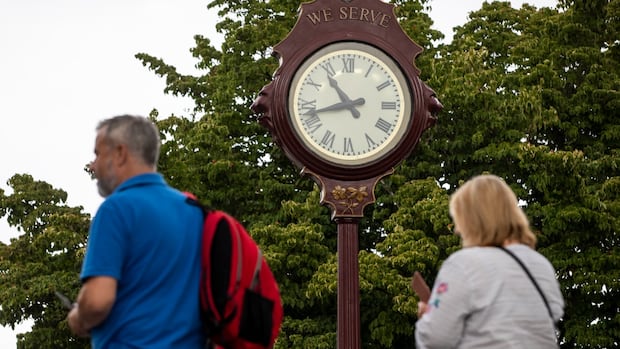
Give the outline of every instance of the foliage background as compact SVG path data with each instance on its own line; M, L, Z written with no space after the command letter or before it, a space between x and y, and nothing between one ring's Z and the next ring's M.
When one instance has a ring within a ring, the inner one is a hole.
M518 195L539 237L539 251L549 258L557 270L567 306L560 327L562 347L617 348L620 338L619 286L620 148L620 0L560 0L558 9L512 8L505 2L486 3L457 31L451 44L434 45L441 34L431 29L425 1L395 1L401 26L426 50L416 61L424 80L435 90L445 107L436 126L425 133L414 153L376 187L377 203L367 209L360 233L360 284L362 340L364 348L412 348L417 300L409 289L409 278L418 269L431 282L442 260L459 247L459 240L451 234L447 205L450 193L471 176L489 171L506 179ZM300 1L214 0L208 4L222 16L217 28L225 39L221 49L216 49L206 37L196 36L192 53L203 76L179 75L176 68L145 52L135 55L146 67L165 80L167 93L194 98L197 108L186 117L151 115L158 123L165 141L159 168L173 186L196 193L208 204L228 211L240 218L263 248L281 286L286 316L277 348L336 348L336 229L326 208L320 206L317 186L293 167L248 109L261 87L267 84L278 63L271 55L271 50L293 26ZM34 319L33 330L18 337L18 348L86 348L89 343L70 337L64 320L65 314L54 297L54 289L75 297L90 217L78 208L66 206L67 193L24 174L17 174L7 182L13 192L8 195L0 188L0 215L24 234L7 245L0 245L0 325L14 325L27 318Z

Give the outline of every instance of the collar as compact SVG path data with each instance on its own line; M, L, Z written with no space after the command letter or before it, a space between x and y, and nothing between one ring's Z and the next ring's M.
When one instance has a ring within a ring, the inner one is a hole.
M160 173L143 173L145 174L140 174L132 177L126 180L117 187L113 192L120 192L132 188L140 186L151 185L165 185L166 183L163 177Z

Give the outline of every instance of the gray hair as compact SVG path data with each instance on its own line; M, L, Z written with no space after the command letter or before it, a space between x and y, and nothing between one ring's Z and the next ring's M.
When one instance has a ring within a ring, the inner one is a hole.
M106 140L109 146L113 146L119 144L123 144L127 146L129 152L141 159L145 164L156 168L159 158L161 141L160 140L159 131L156 125L150 120L142 116L124 115L120 115L101 121L95 130L100 131L104 129Z

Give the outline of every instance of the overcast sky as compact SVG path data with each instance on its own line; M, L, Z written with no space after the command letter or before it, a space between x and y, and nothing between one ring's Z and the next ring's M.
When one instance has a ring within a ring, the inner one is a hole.
M210 39L219 47L221 36L215 32L216 12L207 10L207 0L0 0L0 155L0 188L10 193L7 180L15 174L29 174L67 192L69 206L83 206L86 212L93 214L101 202L94 183L82 168L92 159L96 124L101 119L120 114L146 115L156 107L162 116L186 114L194 105L190 99L164 95L165 82L141 64L133 55L142 52L163 59L183 74L197 74L194 66L197 62L188 50L194 46L193 35L200 34ZM452 27L465 23L469 12L480 8L483 0L433 0L431 16L437 28L451 38ZM15 332L25 332L30 326L26 323L13 330L0 327L0 349L15 349ZM514 8L525 2L538 6L556 6L557 0L511 0ZM7 243L17 234L2 220L0 224L0 241Z

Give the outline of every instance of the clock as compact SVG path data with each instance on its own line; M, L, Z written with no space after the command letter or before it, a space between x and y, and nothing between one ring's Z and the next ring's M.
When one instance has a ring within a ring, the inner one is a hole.
M292 130L304 146L318 158L331 164L344 167L366 165L384 157L395 149L404 136L411 123L413 102L411 88L398 64L383 51L372 45L357 41L342 41L329 44L319 49L308 57L295 72L291 81L288 96L288 115Z
M331 187L327 180L343 187L343 181L368 181L373 183L392 172L395 166L408 157L419 141L422 132L434 124L436 115L442 107L431 88L419 79L420 70L415 66L415 59L424 49L410 39L399 24L393 5L381 0L313 0L301 4L297 22L289 34L273 48L272 55L278 59L279 66L272 76L272 81L263 87L250 107L258 121L270 131L274 142L303 173L312 177L323 187Z
M283 40L273 47L272 55L278 59L279 66L273 75L272 81L263 87L250 107L258 121L269 130L275 143L303 174L311 177L321 188L320 203L330 207L332 219L338 224L338 276L337 345L339 349L360 349L360 327L358 254L359 250L358 225L364 214L364 208L375 201L374 190L380 179L392 174L396 165L408 157L420 139L421 133L435 123L436 115L442 107L431 88L419 79L420 72L413 62L424 49L409 38L400 25L393 5L384 0L314 0L301 2L296 24Z

